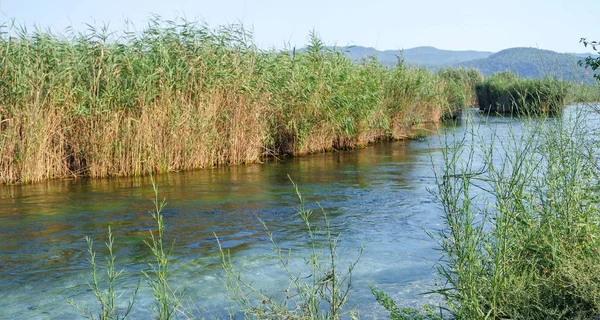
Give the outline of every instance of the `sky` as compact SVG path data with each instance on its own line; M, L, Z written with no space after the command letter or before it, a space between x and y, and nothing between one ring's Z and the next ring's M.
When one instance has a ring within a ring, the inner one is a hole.
M240 22L253 31L255 42L261 49L303 47L307 42L309 32L314 29L326 44L339 46L358 45L384 50L407 49L419 46L433 46L441 49L490 51L495 52L512 47L534 47L562 52L592 52L579 43L580 38L585 37L591 40L600 40L598 17L600 10L600 0L469 0L353 1L303 0L299 1L237 0L190 1L180 0L0 0L0 23L14 20L18 24L30 27L34 25L60 32L70 25L77 30L85 30L85 23L100 25L108 23L112 29L122 29L126 20L132 22L138 30L143 29L151 14L157 14L166 19L180 17L201 20L213 27Z

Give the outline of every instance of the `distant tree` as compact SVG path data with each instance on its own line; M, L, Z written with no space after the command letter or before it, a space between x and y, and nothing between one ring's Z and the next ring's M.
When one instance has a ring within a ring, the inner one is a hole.
M589 56L582 60L577 63L581 66L589 67L594 71L595 71L600 68L600 56L592 57L593 56ZM589 41L585 38L581 38L579 43L583 43L585 47L588 47L588 45L595 51L599 54L597 46L598 47L600 47L600 42L598 41ZM598 80L600 80L600 73L593 74L595 75L593 76Z

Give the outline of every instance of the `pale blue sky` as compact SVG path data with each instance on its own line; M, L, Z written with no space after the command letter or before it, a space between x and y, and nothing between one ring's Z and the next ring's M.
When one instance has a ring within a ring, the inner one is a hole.
M202 19L212 26L238 22L253 28L257 44L262 48L282 48L287 41L293 46L301 47L306 44L308 32L314 28L327 44L371 46L381 50L407 48L428 45L443 49L498 51L505 48L521 46L536 47L563 52L587 52L579 42L580 37L600 39L600 0L500 0L430 1L424 0L402 1L325 1L226 0L220 1L151 0L107 0L101 1L79 0L0 0L0 22L15 18L18 23L29 25L36 24L59 31L70 25L83 30L83 22L110 23L112 28L119 28L127 17L141 30L150 13L155 13L169 19L179 16Z

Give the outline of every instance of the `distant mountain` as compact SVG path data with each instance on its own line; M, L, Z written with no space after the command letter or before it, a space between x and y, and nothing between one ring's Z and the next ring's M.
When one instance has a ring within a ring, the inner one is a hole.
M338 47L334 49L344 52L351 60L357 61L363 58L376 55L379 61L385 65L392 66L398 62L398 57L401 56L406 64L437 68L436 67L446 66L467 61L489 57L494 52L476 51L469 50L467 51L461 51L443 50L428 46L419 47L403 50L391 50L379 51L370 47L352 46L346 47Z
M494 52L478 51L469 50L467 51L462 51L444 50L431 47L415 47L417 48L407 49L402 52L405 62L411 64L415 64L423 66L433 66L437 67L451 65L467 61L478 59L484 59L492 55Z
M544 50L533 48L510 48L494 54L484 59L480 59L454 64L454 66L477 69L485 76L498 72L509 71L525 78L535 78L550 77L580 82L581 81L593 81L589 71L577 64L582 57L574 54L560 53L548 50Z
M425 67L434 71L443 67L460 67L477 69L485 76L498 72L509 71L525 78L539 78L547 76L579 82L594 82L591 71L577 65L577 62L590 55L581 53L558 53L553 51L534 48L514 48L506 49L496 53L483 51L461 51L443 50L432 47L419 47L403 50L391 50L379 51L371 47L353 46L331 48L344 52L346 56L355 61L375 55L380 62L387 66L394 66L398 61L398 56L402 57L406 64Z

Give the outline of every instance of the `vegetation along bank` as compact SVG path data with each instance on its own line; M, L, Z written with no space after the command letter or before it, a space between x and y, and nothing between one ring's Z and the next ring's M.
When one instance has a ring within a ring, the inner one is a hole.
M424 69L406 67L401 61L393 68L384 67L374 58L355 63L336 50L327 49L315 34L311 34L307 51L260 51L243 27L235 26L212 29L200 24L183 21L167 22L156 19L142 32L110 32L104 28L60 35L38 30L30 32L14 27L1 28L0 58L0 183L27 183L62 177L85 176L95 177L140 175L147 171L164 172L256 162L270 156L299 155L361 146L380 139L399 139L411 136L411 127L422 122L435 121L467 104L473 84L465 80L478 77L457 76L461 71L433 73Z

